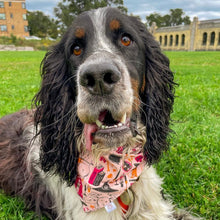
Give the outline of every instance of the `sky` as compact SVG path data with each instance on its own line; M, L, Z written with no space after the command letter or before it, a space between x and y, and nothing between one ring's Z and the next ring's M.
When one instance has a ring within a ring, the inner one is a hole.
M170 9L181 8L185 13L185 15L188 15L193 21L193 17L198 16L199 20L220 19L220 0L124 0L124 6L128 8L128 13L131 13L135 15L139 15L141 17L142 21L146 21L145 17L150 14L155 12L163 15L168 14ZM28 10L32 11L39 10L43 12L47 15L54 16L53 12L53 8L56 7L57 3L62 0L26 0L27 11Z

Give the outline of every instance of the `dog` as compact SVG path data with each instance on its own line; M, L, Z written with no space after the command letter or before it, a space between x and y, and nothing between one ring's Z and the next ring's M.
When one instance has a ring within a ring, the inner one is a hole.
M169 60L161 51L159 45L147 30L144 24L134 17L122 14L118 9L107 7L85 12L78 16L57 45L53 46L46 54L41 66L42 78L41 88L34 98L35 107L31 110L22 110L16 113L3 117L0 121L0 186L7 194L23 197L29 209L34 209L39 216L45 214L51 219L87 219L91 220L104 219L145 219L152 220L181 219L197 219L184 212L177 214L170 200L165 200L162 194L162 181L152 166L159 159L162 152L168 149L168 143L170 115L174 101L174 76L169 67Z

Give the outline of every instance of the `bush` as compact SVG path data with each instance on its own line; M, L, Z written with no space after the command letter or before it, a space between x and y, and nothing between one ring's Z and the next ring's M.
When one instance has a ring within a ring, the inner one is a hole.
M36 50L48 50L48 49L51 45L56 44L57 41L52 41L48 39L34 40L28 40L15 37L17 36L11 35L11 37L6 37L4 36L0 37L0 44L5 45L25 46L29 46L34 48Z

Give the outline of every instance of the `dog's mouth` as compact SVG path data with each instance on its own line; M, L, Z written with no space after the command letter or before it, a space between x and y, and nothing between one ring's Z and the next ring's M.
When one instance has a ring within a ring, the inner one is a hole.
M102 110L104 111L101 111L98 118L95 122L96 123L89 124L85 124L84 127L84 132L86 145L86 149L91 150L92 146L92 144L99 143L106 145L109 145L105 147L113 147L113 146L122 144L123 137L125 137L130 131L130 119L125 112L119 121L114 119L110 111L106 110Z

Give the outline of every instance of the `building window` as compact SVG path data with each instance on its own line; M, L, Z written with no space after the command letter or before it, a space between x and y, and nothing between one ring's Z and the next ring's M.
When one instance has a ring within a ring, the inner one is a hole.
M162 36L160 36L159 39L160 45L162 45Z
M173 35L170 35L170 46L174 45L173 44Z
M9 2L9 7L13 6L12 5L12 2Z
M11 27L13 31L15 27L14 26L13 24Z
M10 13L10 18L13 18L13 13Z
M202 45L206 45L207 43L207 33L205 33L207 32L203 33L203 36Z
M6 32L7 30L7 26L5 25L0 25L0 29L2 32Z
M182 34L182 38L181 45L184 46L185 44L185 34Z
M0 1L0 8L4 8L4 2Z
M26 5L23 1L22 3L22 8L25 9L26 9Z
M215 32L212 32L211 34L210 45L214 45L215 41Z
M26 32L30 31L28 29L28 26L24 26L24 31Z
M27 18L26 14L23 14L23 20L27 20Z
M165 35L164 44L164 46L167 46L167 35Z
M5 20L6 18L4 13L0 13L0 20Z
M177 47L179 43L179 35L176 35L176 39L175 44Z

